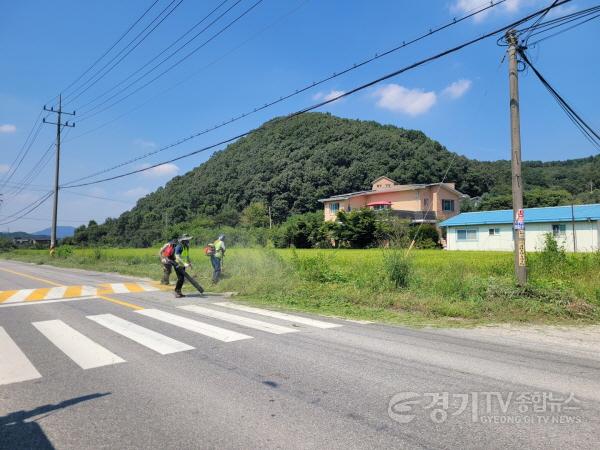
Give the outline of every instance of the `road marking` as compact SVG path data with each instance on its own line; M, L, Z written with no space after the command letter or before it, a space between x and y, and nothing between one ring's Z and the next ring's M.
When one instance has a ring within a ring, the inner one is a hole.
M0 270L20 276L42 282L48 284L56 286L63 286L60 284L52 281L37 277L27 274L19 272L4 268L0 268Z
M58 299L65 297L65 294L67 290L67 287L63 286L61 287L56 287L52 288L49 290L44 298L44 300Z
M17 292L19 292L16 290L11 290L7 291L1 291L0 294L0 303L4 302L6 300L16 293Z
M47 321L35 322L31 323L48 339L67 356L83 369L89 369L124 362L126 361L74 329L65 323L59 320L49 320Z
M24 300L27 301L32 301L43 300L51 289L58 289L56 288L38 288L40 289L36 289Z
M126 287L124 283L112 283L108 285L112 291L112 293L120 294L124 293L128 293L130 292L128 288Z
M145 290L143 287L136 283L123 283L124 287L128 290L128 292L138 293L139 292L145 292Z
M85 285L81 287L81 295L84 296L96 296L97 294L97 288L90 286Z
M138 325L111 314L101 314L103 315L87 316L87 318L105 327L130 339L163 355L194 349L194 347L181 342L154 331Z
M134 304L127 302L121 300L115 299L101 295L99 295L96 297L122 306L128 307L135 310L143 310L144 308Z
M215 305L221 306L237 310L261 315L302 324L318 328L326 329L329 328L341 327L343 325L336 324L295 315L263 309L241 305L229 302L216 302Z
M2 327L0 327L0 385L8 384L12 383L41 378L41 374L36 369L25 355Z
M116 292L125 293L136 292L136 293L157 291L160 290L145 283L115 283L101 285L100 289L92 286L83 285L69 286L60 286L49 288L41 288L0 291L0 303L15 303L23 301L32 302L37 302L47 300L87 296L92 297L96 297L100 294L111 294Z
M0 308L14 307L23 306L34 306L42 304L53 303L73 301L82 300L89 300L91 297L76 297L74 298L70 298L50 300L42 300L34 302L24 302L5 304L4 303L0 304Z
M219 311L213 310L195 305L179 306L180 310L181 309L217 319L237 324L262 331L274 334L283 334L293 332L298 332L299 330L254 319Z
M144 309L136 312L139 314L159 320L181 328L207 336L225 342L229 342L246 339L251 339L252 337L244 334L232 331L180 316L159 310L155 309Z
M18 291L17 291L10 297L2 303L6 304L25 301L35 290L36 289L23 289Z

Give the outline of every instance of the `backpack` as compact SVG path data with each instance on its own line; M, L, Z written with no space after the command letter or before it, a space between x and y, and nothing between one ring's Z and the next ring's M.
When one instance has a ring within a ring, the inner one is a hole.
M174 254L175 246L175 245L171 243L167 243L163 248L161 252L162 257L167 258L172 258Z
M206 256L214 256L216 252L216 249L214 244L210 243L204 247L204 252Z

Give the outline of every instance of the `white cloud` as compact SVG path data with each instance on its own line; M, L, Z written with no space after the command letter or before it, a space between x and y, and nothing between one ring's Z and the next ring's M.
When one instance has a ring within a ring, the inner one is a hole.
M16 126L12 124L0 124L0 134L6 134L15 133L16 131Z
M124 196L128 198L132 198L137 199L146 195L150 192L148 189L141 187L137 187L128 190L123 193Z
M400 112L412 116L416 116L427 112L430 108L434 106L437 101L437 96L435 92L431 91L427 92L422 89L411 89L395 84L388 84L379 88L374 92L374 96L378 98L376 106L396 112Z
M145 149L152 149L157 147L158 146L155 142L138 138L133 141L135 145Z
M0 164L0 174L5 173L6 173L10 170L10 166L5 164Z
M445 88L442 92L445 95L453 99L457 99L463 96L470 88L472 84L471 80L465 79L461 79L452 83Z
M154 167L141 173L148 177L172 177L177 174L179 170L178 166L172 163L169 163ZM150 166L149 164L145 164L140 168L146 168Z
M345 93L345 91L335 90L331 90L331 91L327 93L323 92L319 92L315 93L312 97L313 100L322 100L327 101L332 100L336 98Z

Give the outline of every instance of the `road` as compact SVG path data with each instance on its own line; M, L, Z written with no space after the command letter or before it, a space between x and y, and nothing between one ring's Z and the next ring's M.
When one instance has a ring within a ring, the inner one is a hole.
M248 309L231 299L214 296L176 298L149 282L117 275L0 261L0 448L82 449L311 448L435 448L598 448L600 441L600 357L597 350L570 351L559 342L548 345L527 345L517 339L495 338L466 330L417 329L355 322L294 312L285 317L266 309Z

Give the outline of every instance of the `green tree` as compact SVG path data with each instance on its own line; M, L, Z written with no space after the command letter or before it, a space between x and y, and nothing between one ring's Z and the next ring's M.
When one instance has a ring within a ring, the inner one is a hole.
M253 202L244 209L241 214L240 219L240 223L247 226L254 227L265 227L269 225L269 221L268 208L264 203L260 202Z

